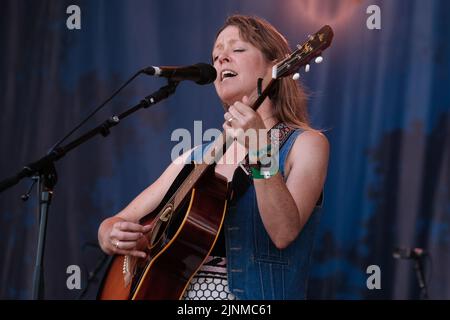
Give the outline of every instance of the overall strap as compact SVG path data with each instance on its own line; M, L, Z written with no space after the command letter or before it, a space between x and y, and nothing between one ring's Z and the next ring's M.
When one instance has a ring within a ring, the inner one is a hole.
M233 202L242 196L253 183L251 172L249 164L248 154L243 161L242 160L237 169L235 170L231 184L233 192ZM291 135L295 130L289 127L285 123L281 122L272 127L268 134L272 144L278 144L280 150ZM272 129L278 129L278 137L272 137Z

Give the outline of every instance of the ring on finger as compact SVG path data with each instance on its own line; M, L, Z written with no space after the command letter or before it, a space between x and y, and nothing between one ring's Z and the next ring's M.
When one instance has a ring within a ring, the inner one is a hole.
M119 242L121 241L117 240L112 244L118 249L119 249Z

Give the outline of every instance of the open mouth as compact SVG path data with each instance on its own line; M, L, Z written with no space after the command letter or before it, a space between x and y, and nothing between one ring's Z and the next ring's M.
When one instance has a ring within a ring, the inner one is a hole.
M221 81L223 81L227 78L229 78L237 76L237 73L232 70L223 70L221 73Z

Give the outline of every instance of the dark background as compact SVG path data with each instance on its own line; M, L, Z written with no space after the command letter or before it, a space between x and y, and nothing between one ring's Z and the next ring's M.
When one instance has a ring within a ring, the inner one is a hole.
M148 65L181 65L209 61L215 33L231 13L255 14L267 19L286 35L293 47L327 23L335 29L335 40L324 56L326 61L301 78L310 95L309 107L314 127L324 130L331 143L331 157L325 192L325 202L310 279L309 297L313 299L417 299L419 295L412 261L393 260L392 252L395 247L422 247L430 253L426 266L431 298L450 299L450 157L449 22L450 2L446 0L419 0L363 1L355 0L155 1L133 0L47 1L1 0L0 16L0 179L10 176L26 164L44 155L49 148L135 72ZM203 129L221 127L223 111L213 87L184 82L178 87L176 95L151 109L140 112L125 120L105 139L97 137L57 162L59 179L49 217L45 262L45 297L49 299L71 299L80 296L80 290L68 290L66 269L70 264L82 267L84 289L89 275L104 257L96 246L98 226L103 219L118 212L157 177L170 162L170 151L178 143L170 139L173 129L184 128L193 131L193 120L202 120ZM23 203L19 196L29 188L30 180L23 181L0 195L0 299L30 299L37 238L36 190L28 202ZM113 114L121 112L164 84L164 80L140 77L82 129L92 128ZM381 7L382 30L368 30L366 7L375 3ZM71 3L81 7L81 30L68 30L66 9ZM378 265L381 270L381 290L367 290L368 265ZM92 281L84 298L93 298L97 284Z

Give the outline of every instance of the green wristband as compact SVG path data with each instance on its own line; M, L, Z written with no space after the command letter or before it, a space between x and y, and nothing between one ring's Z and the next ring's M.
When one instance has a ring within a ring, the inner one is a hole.
M274 170L272 171L268 170L264 170L264 168L260 168L252 167L250 168L252 175L253 179L268 179L274 176L278 173L278 170Z

